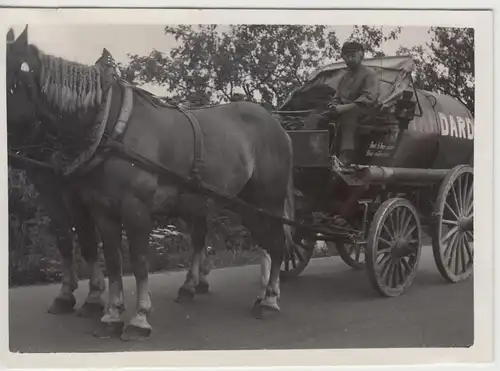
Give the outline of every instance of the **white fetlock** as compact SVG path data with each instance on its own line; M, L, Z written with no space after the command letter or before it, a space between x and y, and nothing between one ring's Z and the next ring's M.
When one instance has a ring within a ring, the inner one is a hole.
M277 301L277 296L268 296L261 302L261 306L268 308L275 311L280 311L280 308Z
M140 313L131 318L129 325L137 327L143 329L152 330L152 326L148 323L147 318L148 317L144 314Z
M114 323L123 322L122 315L121 311L115 308L109 310L102 316L101 321L103 323L108 323L110 324Z

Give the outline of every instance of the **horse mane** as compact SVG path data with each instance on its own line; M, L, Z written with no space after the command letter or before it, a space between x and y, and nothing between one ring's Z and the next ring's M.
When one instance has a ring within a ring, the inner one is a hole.
M45 96L49 104L64 113L74 113L78 110L82 109L87 110L95 106L100 105L103 99L103 90L101 78L101 69L99 65L95 65L91 66L67 60L47 54L37 49L37 53L41 66L39 80L41 91Z

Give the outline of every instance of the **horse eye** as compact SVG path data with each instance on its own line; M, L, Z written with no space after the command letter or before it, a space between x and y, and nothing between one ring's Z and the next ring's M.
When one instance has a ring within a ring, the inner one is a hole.
M21 71L26 72L30 72L30 68L28 64L25 62L23 62L21 66Z

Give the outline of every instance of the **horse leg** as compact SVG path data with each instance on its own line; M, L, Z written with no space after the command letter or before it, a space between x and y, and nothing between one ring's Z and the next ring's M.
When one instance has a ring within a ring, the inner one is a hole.
M124 324L122 316L125 311L125 306L123 289L121 248L122 236L122 227L120 218L112 216L103 209L92 209L93 216L102 239L107 272L108 276L108 301L103 315L100 321L100 326L94 331L94 336L104 338L119 335L123 328Z
M36 176L30 177L35 187L40 193L43 204L47 211L50 218L50 222L49 227L56 238L57 247L62 259L61 274L62 272L62 281L60 291L47 311L52 314L59 314L72 312L76 302L74 292L78 287L78 279L76 269L74 262L74 243L72 231L72 224L71 216L64 201L64 192L59 182L55 181L54 178L36 174Z
M124 201L122 207L122 213L123 221L130 247L130 259L136 281L136 310L129 323L124 329L121 338L124 341L146 340L151 334L152 328L148 321L149 316L152 308L152 303L148 280L148 260L147 260L149 241L149 235L152 229L151 213L147 206L135 196L128 196Z
M201 271L205 272L205 268L202 264L205 259L206 261L205 247L205 243L207 231L206 217L200 217L193 219L191 225L191 238L193 250L193 254L184 284L179 288L177 297L175 301L179 303L185 300L194 298L196 290L208 292L208 282L206 282L206 274L204 274L205 281L201 284L200 277L200 273Z
M206 246L202 249L199 268L199 283L195 286L195 290L197 294L207 294L209 291L208 275L210 272L210 265L208 261L207 251Z
M77 315L81 317L93 317L96 315L102 316L105 305L102 296L105 290L106 286L103 272L99 264L98 247L96 236L96 227L90 214L79 198L73 197L72 209L76 232L81 249L82 255L89 268L89 292L84 304L77 310Z
M284 246L285 240L283 229L280 225L275 225L274 228L268 227L265 234L262 233L263 229L256 233L259 237L258 238L262 243L260 266L261 267L260 284L260 289L257 297L253 304L252 311L253 316L257 318L262 318L262 309L269 309L273 311L281 311L278 302L280 295L280 286L279 277L282 258L282 251L281 246Z
M48 310L49 313L54 314L71 313L76 303L74 292L78 287L78 279L75 267L73 251L74 248L72 235L70 231L71 227L68 223L63 221L52 211L50 226L56 238L57 247L62 259L61 274L62 272L62 284L58 295L54 300Z

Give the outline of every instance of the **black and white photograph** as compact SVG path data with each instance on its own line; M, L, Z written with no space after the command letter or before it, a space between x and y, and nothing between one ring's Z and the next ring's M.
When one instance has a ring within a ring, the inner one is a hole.
M260 17L226 10L223 17L168 13L141 21L141 11L129 22L116 20L106 23L96 9L86 15L84 9L58 14L3 18L5 43L5 122L6 229L8 348L13 355L72 353L75 367L86 365L83 354L151 352L387 349L470 349L491 340L479 340L477 298L482 306L490 305L492 264L490 255L491 224L491 199L491 158L492 112L490 94L483 98L477 81L489 82L493 63L479 55L478 44L491 29L478 31L479 10L450 23L436 14L412 23L410 10L400 17L373 13L372 17L323 16L302 18L298 10L290 18L279 12Z

